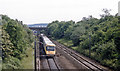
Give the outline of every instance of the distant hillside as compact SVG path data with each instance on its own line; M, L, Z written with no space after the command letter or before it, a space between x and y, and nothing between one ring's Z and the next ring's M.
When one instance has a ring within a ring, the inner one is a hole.
M48 23L41 23L39 24L32 24L27 26L30 27L37 27L42 26L43 27L47 27Z

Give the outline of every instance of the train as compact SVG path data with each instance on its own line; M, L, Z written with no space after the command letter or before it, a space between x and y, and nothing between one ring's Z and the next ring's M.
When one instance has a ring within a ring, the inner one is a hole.
M55 50L56 45L46 36L43 34L41 34L41 36L43 40L43 46L46 56L50 57L54 57L56 53L56 48Z

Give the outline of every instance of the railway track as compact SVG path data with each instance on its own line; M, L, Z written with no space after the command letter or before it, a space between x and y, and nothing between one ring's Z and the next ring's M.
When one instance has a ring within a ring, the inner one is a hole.
M37 71L60 71L60 68L57 63L55 59L55 58L50 57L52 58L48 57L46 57L43 47L43 44L39 44L39 47L38 45L39 48L38 47L36 51L39 58L38 62L37 63ZM41 43L40 40L39 43Z
M36 64L35 62L36 66L35 64L35 70L38 71L40 70L40 59L39 55L40 55L38 42L34 42L36 43L35 46L36 47L35 50L35 58Z
M69 58L67 59L71 61L71 63L72 63L77 66L78 66L78 67L77 71L84 69L82 70L87 71L89 71L87 70L92 71L109 71L105 69L99 65L95 64L97 63L92 62L87 59L83 57L78 53L73 50L68 48L61 44L56 41L53 41L54 44L55 42L57 49L56 47L58 54L59 52L63 53L64 56ZM63 70L64 71L64 69L60 67L59 66L57 62L59 61L56 61L56 57L50 58L49 58L45 56L45 52L43 52L44 50L39 47L44 47L39 44L37 44L41 42L37 42L36 45L37 43L36 48L36 71L43 71L41 70L45 71L43 70L50 71L59 71ZM58 56L57 58L59 58Z
M96 65L96 64L88 60L81 56L77 53L71 49L68 48L61 44L56 41L53 41L57 46L56 45L57 49L62 50L63 50L63 52L70 56L72 58L79 63L84 66L87 70L96 71L108 71L99 65Z
M54 71L60 71L60 69L56 62L54 58L48 58L45 57L41 58L41 67L42 65L41 70Z

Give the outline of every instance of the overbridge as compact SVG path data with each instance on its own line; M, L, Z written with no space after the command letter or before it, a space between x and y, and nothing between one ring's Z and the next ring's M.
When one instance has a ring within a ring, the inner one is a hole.
M47 27L28 27L32 30L40 31L43 30L47 30Z
M47 26L29 26L29 29L33 30L33 31L35 34L37 31L38 34L44 32L42 31L47 31ZM35 32L35 31L36 31L36 32Z

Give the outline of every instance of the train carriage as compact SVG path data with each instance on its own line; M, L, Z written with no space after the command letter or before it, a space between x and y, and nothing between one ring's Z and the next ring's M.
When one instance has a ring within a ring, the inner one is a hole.
M46 56L55 56L56 51L55 46L56 48L56 45L52 43L53 42L49 40L48 37L47 37L44 35L42 35L44 48Z

